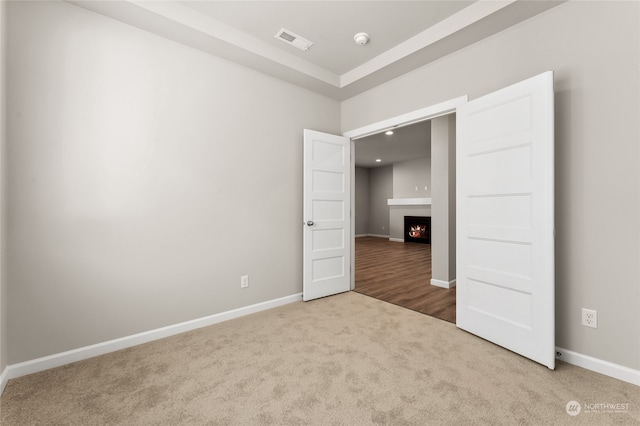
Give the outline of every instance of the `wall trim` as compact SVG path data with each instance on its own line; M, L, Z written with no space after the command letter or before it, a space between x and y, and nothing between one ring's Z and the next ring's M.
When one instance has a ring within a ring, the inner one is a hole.
M431 278L430 283L431 285L448 289L452 288L456 286L456 279L454 279L450 281L445 281Z
M391 127L405 126L455 112L457 107L468 102L468 95L458 97L436 104L407 113L399 115L355 129L343 132L343 136L347 137L353 140L365 137L386 130Z
M616 364L572 351L558 347L556 347L556 359L611 377L639 386L640 386L640 370L635 370L631 368Z
M8 374L8 367L7 368L6 366L0 375L0 397L2 394L7 384L9 379Z
M389 238L389 235L375 234L368 234L366 235L370 237L383 238Z
M116 351L204 327L295 302L302 301L302 293L295 294L216 314L164 327L112 340L100 343L7 366L2 374L0 384L2 390L8 380L42 371Z
M396 242L404 243L404 239L402 238L391 238L390 236L389 241Z

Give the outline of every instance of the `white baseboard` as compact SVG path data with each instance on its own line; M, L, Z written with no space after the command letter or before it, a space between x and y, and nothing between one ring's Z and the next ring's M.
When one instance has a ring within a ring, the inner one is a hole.
M561 348L556 347L556 352L560 354L556 358L570 364L574 365L621 380L635 385L640 386L640 370L636 370L623 366L599 359Z
M429 281L431 285L448 289L452 288L456 286L456 280L446 281L434 279L433 278Z
M8 376L8 367L4 367L6 368L0 374L0 397L2 394L7 384L9 379Z
M302 293L291 295L228 311L148 331L60 353L20 363L7 366L0 377L0 396L8 380L57 367L145 343L204 327L251 314L302 300Z
M369 236L369 234L358 234L353 237L357 238L360 238Z
M375 234L368 234L366 235L370 237L383 238L389 238L389 235Z
M398 242L404 243L404 239L396 238L389 238L389 241Z

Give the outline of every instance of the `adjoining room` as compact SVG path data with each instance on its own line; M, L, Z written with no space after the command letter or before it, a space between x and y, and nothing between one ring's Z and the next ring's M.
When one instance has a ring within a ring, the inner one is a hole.
M431 120L405 126L391 128L383 132L355 140L355 291L429 315L455 323L455 270L454 266L455 248L447 251L447 244L456 237L454 232L449 237L450 227L436 219L437 230L432 229L432 205L436 197L437 213L445 207L448 220L455 221L455 202L448 189L455 187L455 156L448 144L455 145L454 133L443 138L440 132L433 137ZM434 233L438 244L436 258L445 258L446 267L451 263L451 274L443 281L433 277L432 252ZM452 117L436 119L436 132L440 121L455 122Z

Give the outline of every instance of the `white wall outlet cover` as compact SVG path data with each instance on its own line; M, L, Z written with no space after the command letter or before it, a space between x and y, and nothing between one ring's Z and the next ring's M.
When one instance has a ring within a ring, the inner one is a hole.
M582 319L581 324L584 326L592 328L597 328L597 311L589 309L583 308L582 309Z

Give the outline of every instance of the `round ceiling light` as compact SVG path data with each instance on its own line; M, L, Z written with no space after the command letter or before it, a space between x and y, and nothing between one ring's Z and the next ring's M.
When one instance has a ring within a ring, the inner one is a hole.
M394 134L395 133L391 130L389 130L385 132L385 135L389 135L389 136Z
M354 39L354 41L359 45L363 45L367 44L369 40L369 36L368 34L364 32L362 32L355 34Z

